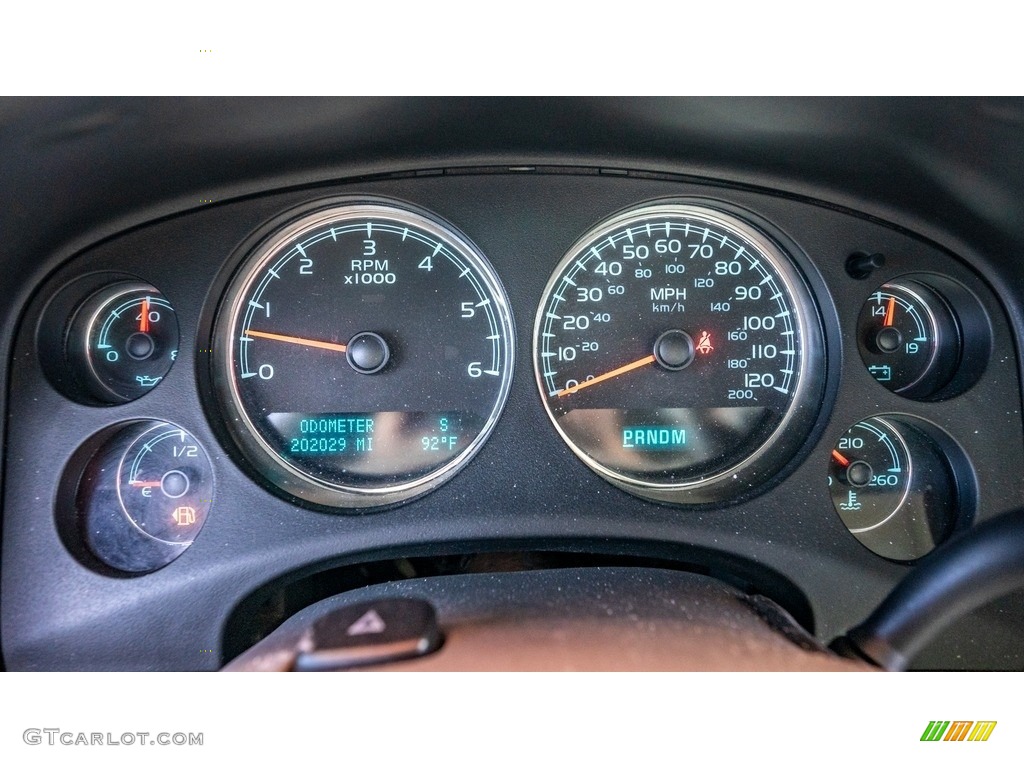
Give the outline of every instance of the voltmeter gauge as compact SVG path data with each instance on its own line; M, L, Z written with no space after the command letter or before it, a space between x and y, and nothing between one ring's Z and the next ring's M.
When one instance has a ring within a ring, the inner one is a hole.
M863 308L858 319L858 345L863 360L870 374L887 389L910 398L926 398L947 384L955 371L960 356L961 340L955 317L940 295L926 285L909 279L885 284L873 293Z
M161 568L185 552L203 526L213 501L214 484L211 465L203 447L191 433L169 422L147 420L129 423L117 428L89 461L79 483L77 496L83 537L91 553L108 566L127 573L143 573Z
M587 232L565 255L549 280L537 314L534 333L534 363L541 399L555 428L578 457L608 481L640 497L675 503L707 503L743 496L772 479L800 447L820 410L826 364L819 315L806 281L784 241L748 214L708 201L681 201L651 204L616 215Z
M152 286L145 283L125 281L108 286L89 297L76 312L66 339L67 356L80 382L91 397L103 403L116 404L134 400L150 391L161 382L173 365L178 352L179 330L174 309L165 297Z
M947 538L958 520L970 514L966 507L971 494L957 483L955 467L966 464L955 444L935 427L908 416L894 415L872 417L856 423L842 435L832 450L828 482L833 504L844 524L859 541L877 554L894 560L909 561L922 557Z

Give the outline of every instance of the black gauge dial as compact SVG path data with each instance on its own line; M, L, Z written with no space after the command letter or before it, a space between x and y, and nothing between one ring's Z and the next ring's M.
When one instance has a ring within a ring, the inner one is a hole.
M78 501L85 543L93 554L107 565L123 572L144 573L163 567L185 552L202 529L213 501L214 483L211 465L203 448L192 434L169 422L145 420L126 424L117 428L90 461L79 484Z
M477 451L492 429L507 396L512 370L513 347L512 322L504 293L490 265L474 245L448 225L423 212L384 202L341 204L303 216L269 238L245 262L229 288L215 330L215 380L235 443L260 472L288 494L333 507L362 507L388 504L423 493L445 480Z
M161 382L174 363L178 352L179 332L174 309L165 297L152 286L139 282L118 282L99 291L82 304L71 323L67 339L68 356L74 369L90 395L101 402L115 404L131 401L147 393Z
M935 427L908 416L874 416L859 422L845 432L832 450L828 482L834 507L845 525L859 541L877 554L894 560L909 561L922 557L947 538L959 518L967 515L965 496L957 486L953 465L967 465L955 444Z
M891 391L912 398L926 398L949 383L960 356L960 337L955 319L941 297L929 287L910 279L885 284L873 293L862 309L858 321L858 347L867 370L878 382Z
M684 503L700 503L738 496L766 480L792 456L817 414L824 373L821 332L813 300L792 260L773 239L738 216L702 205L669 203L648 206L616 216L583 236L563 259L548 284L536 319L534 345L536 377L547 413L566 442L589 466L619 486L647 498Z
M907 500L913 481L913 468L908 446L899 430L888 421L876 417L856 423L840 439L832 452L832 462L829 483L834 506L849 529L855 534L863 533L883 524L901 509Z

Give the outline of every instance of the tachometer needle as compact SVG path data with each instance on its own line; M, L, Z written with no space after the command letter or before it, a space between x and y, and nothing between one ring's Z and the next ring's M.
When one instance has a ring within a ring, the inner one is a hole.
M344 353L347 349L347 345L304 338L272 333L250 330L248 329L243 332L247 336L272 340Z
M850 465L850 460L845 457L837 450L833 449L832 456L841 466L846 467Z
M571 394L590 386L603 382L652 363L656 360L655 356L652 354L643 358L600 375L596 377L558 391L556 395L560 397Z
M889 297L888 303L884 321L884 326L889 327L893 325L896 300L895 297Z

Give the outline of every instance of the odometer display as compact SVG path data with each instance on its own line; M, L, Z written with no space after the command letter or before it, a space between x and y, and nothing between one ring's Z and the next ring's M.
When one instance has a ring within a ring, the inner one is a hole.
M821 360L821 335L811 297L797 268L775 240L737 216L701 205L674 203L648 206L616 216L588 233L567 253L549 282L535 322L535 367L542 398L554 425L572 449L591 467L619 486L646 497L686 504L725 499L761 483L789 459L813 421L823 379L821 368L808 372L808 360Z
M306 214L269 237L246 260L228 290L215 331L215 381L234 443L261 474L290 495L333 507L364 507L393 503L424 493L448 478L478 450L493 427L509 390L513 354L512 323L504 292L488 261L466 238L435 217L402 204L354 201Z

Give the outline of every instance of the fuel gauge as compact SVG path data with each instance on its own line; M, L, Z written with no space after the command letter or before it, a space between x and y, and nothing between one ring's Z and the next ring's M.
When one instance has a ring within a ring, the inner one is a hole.
M79 483L78 504L84 542L90 551L105 564L122 572L139 573L156 570L180 556L191 544L203 526L213 500L213 480L210 462L202 447L191 433L169 422L145 420L126 424L111 435L88 463Z

